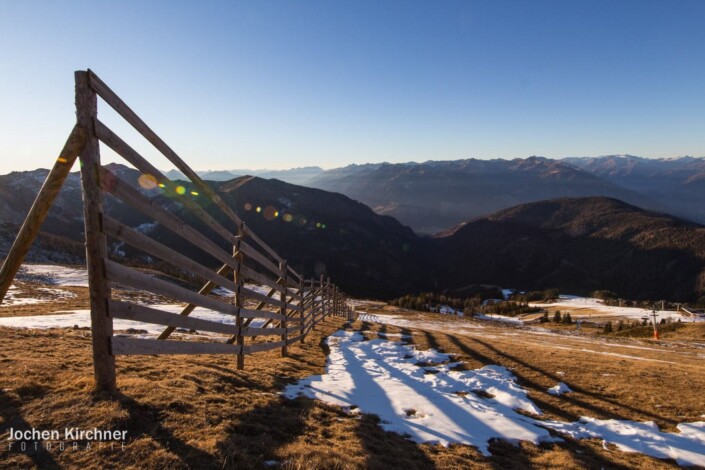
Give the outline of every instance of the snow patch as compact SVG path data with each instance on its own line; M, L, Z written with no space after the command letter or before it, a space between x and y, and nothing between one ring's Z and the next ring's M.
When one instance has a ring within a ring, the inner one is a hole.
M419 351L410 345L378 339L366 341L361 333L356 331L338 331L327 339L330 351L324 375L310 377L288 386L283 393L288 398L306 396L340 406L350 414L359 412L378 415L383 429L401 434L417 442L442 444L457 443L476 446L484 455L489 455L488 442L496 437L510 442L525 441L537 443L557 440L548 433L548 428L575 438L601 438L627 452L638 452L659 458L673 458L681 465L705 465L705 422L683 423L677 426L679 433L664 433L652 422L641 423L628 421L602 420L585 417L576 422L544 421L518 413L517 409L538 416L542 411L527 397L527 391L518 385L512 373L502 366L494 365L467 371L450 370L457 364L439 363L448 360L449 356L433 350ZM419 359L426 359L439 365L418 367ZM571 390L562 382L553 388L566 393Z
M561 382L558 383L558 384L553 387L552 387L547 390L549 394L557 396L559 396L565 393L571 393L572 391L565 383Z
M472 318L479 320L486 320L497 321L507 323L523 325L523 321L521 319L500 315L494 315L496 314L488 315L480 314L475 314Z
M31 297L26 290L11 284L0 306L0 308L14 306L32 305L53 302L59 300L63 300L76 297L74 293L61 289L44 288L40 287L34 288Z
M88 287L88 275L86 268L72 268L56 265L29 264L22 267L25 274L38 277L50 284L62 286Z
M498 438L514 442L525 440L536 442L552 440L550 434L533 420L515 411L517 410L540 415L540 411L529 399L525 390L518 386L512 373L502 366L487 366L473 371L451 371L452 364L442 364L431 368L417 366L417 362L436 362L449 360L449 356L432 350L420 351L405 344L378 339L366 341L360 332L338 331L329 337L327 342L331 349L325 375L310 377L287 387L283 395L292 398L302 395L379 416L383 428L409 437L415 441L441 444L462 443L477 446L485 455L489 455L488 440Z
M590 438L601 438L606 443L615 445L624 452L637 452L654 457L663 459L668 458L674 459L680 466L705 466L705 422L682 423L676 426L680 433L662 433L654 422L637 422L614 420L601 420L582 416L579 421L572 423L566 423L554 421L544 423L544 425L577 439Z

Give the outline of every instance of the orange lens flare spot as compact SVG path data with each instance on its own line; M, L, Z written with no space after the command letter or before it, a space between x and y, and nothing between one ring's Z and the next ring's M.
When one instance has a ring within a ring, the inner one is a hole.
M138 179L138 183L140 187L144 189L149 190L153 189L157 187L157 181L155 177L149 174L142 174Z
M57 160L57 162L62 163L67 163L68 161L68 160L62 157L58 157Z
M263 213L263 217L267 220L271 221L275 219L278 215L278 211L273 207L272 206L268 206L264 209Z

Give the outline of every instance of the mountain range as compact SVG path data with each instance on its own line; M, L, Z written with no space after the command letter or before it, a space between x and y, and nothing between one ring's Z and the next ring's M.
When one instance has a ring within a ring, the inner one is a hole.
M212 181L228 181L241 176L256 176L267 179L276 179L293 184L302 184L314 178L324 171L321 167L314 166L280 170L252 170L244 169L218 170L196 171L202 179ZM163 172L167 177L173 180L187 181L189 179L178 170L173 169L168 171Z
M385 298L423 291L463 290L475 284L491 284L525 290L555 287L570 293L588 293L596 289L609 289L626 298L694 300L705 296L705 227L695 222L637 206L662 203L632 188L622 187L597 174L594 163L590 171L577 167L591 162L568 163L537 158L516 161L476 161L394 165L382 164L335 170L344 183L344 172L386 174L388 178L371 177L371 181L389 181L400 190L393 173L410 182L417 191L424 174L428 174L427 199L439 192L433 185L442 180L441 175L456 174L456 179L445 185L460 193L462 174L484 166L487 174L495 167L501 176L489 176L512 195L500 198L502 205L539 195L549 200L516 204L483 216L467 218L430 236L421 236L394 218L340 193L294 185L278 180L247 176L209 184L242 216L246 223L306 277L329 275L351 295ZM72 172L45 224L39 249L54 251L49 258L57 259L57 252L76 252L83 235L79 176ZM0 176L0 256L5 251L43 181L46 169ZM116 199L106 199L106 210L111 216L214 268L218 263ZM144 254L110 241L111 254L140 263L152 262ZM142 192L197 225L184 208L152 189ZM110 169L138 189L139 172L120 165L109 165ZM421 212L433 213L433 207L410 189L405 208L418 204ZM462 197L449 189L447 198L455 216L461 218ZM478 194L489 202L498 190L487 182ZM590 186L594 191L616 192L621 198L590 195ZM562 197L561 190L572 187L579 197ZM699 184L698 178L689 182L691 190ZM478 206L474 199L466 199L471 206ZM527 175L524 187L519 174ZM684 176L675 175L672 184ZM370 182L369 191L377 187Z
M391 215L420 234L434 234L457 224L520 204L563 197L605 196L615 198L647 209L673 214L689 220L705 223L705 158L650 159L628 156L608 156L595 158L574 158L555 160L539 157L509 160L482 160L474 159L417 163L352 165L323 172L302 184L330 191L339 192L364 203L380 214Z

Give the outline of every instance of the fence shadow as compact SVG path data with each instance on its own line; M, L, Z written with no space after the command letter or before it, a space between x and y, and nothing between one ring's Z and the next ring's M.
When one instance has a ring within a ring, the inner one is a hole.
M22 404L17 400L0 389L0 415L3 421L0 425L0 436L9 432L10 428L22 430L29 430L33 428L24 418L20 410ZM29 457L33 463L37 468L48 469L58 469L62 468L58 462L54 459L53 455L49 452L40 444L35 451L33 441L27 442L28 448L26 451L19 451L20 442L15 442L12 451L8 449L7 453L20 452ZM7 441L2 447L8 446Z

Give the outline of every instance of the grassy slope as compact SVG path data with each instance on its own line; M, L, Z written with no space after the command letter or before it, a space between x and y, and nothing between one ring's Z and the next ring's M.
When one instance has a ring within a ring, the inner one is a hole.
M416 445L377 427L375 417L351 418L339 410L304 398L289 402L277 395L287 382L323 371L325 361L324 335L344 326L340 320L330 319L301 346L293 346L288 360L272 352L248 358L246 371L235 371L233 358L220 356L175 356L118 358L120 396L114 401L91 394L90 339L87 332L79 330L29 331L2 329L3 348L0 354L0 415L3 440L6 427L52 429L67 426L128 429L129 442L125 450L98 450L7 454L6 446L0 447L0 466L64 467L235 468L261 468L267 459L282 462L286 468L510 468L534 467L593 468L668 468L675 464L604 448L599 440L537 445L522 443L518 448L503 442L492 443L493 458L485 459L472 447ZM515 329L503 327L476 329L473 335L399 328L359 322L354 326L369 331L372 338L376 330L413 334L413 341L419 348L434 347L456 355L471 368L489 364L509 366L548 418L574 420L583 415L618 419L655 420L664 430L673 430L676 423L700 419L702 401L686 390L703 390L705 379L700 361L689 350L668 352L613 349L608 350L655 359L664 358L679 364L667 364L600 355L573 349L551 349L553 339L537 336L518 341ZM566 381L576 392L559 398L547 394L546 389L560 380ZM563 345L585 347L582 337ZM685 391L673 400L674 390ZM598 342L589 348L599 350Z

